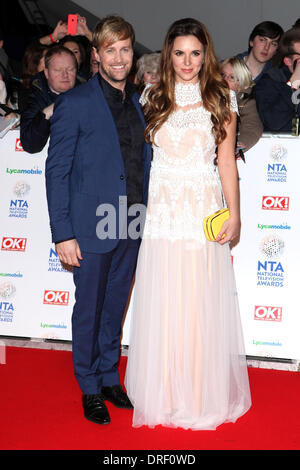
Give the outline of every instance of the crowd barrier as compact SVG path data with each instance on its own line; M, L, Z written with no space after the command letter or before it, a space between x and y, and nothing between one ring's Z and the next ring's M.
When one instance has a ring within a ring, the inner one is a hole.
M300 142L298 138L269 135L263 137L246 155L246 162L238 161L241 195L242 228L240 241L232 250L232 260L235 272L247 356L293 359L300 359L300 318L298 305L300 253L299 245L300 223L298 216L300 212L300 159L299 154ZM71 341L71 317L74 300L74 289L72 273L62 267L51 240L45 190L45 162L48 148L37 154L31 155L23 151L17 130L12 130L0 142L0 181L1 187L0 216L1 220L0 239L0 336L35 338ZM129 345L131 306L130 301L123 326L122 345Z

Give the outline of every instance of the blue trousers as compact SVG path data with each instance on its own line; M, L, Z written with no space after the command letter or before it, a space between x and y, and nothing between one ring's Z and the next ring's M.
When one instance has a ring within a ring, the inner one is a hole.
M80 267L74 267L75 301L72 317L72 344L74 371L81 390L85 394L96 394L101 392L102 386L110 386L119 384L119 377L117 368L120 355L120 338L122 326L122 321L127 302L130 289L135 270L140 240L133 240L129 238L124 240L119 240L117 247L112 251L104 254L82 253L83 260L80 261Z

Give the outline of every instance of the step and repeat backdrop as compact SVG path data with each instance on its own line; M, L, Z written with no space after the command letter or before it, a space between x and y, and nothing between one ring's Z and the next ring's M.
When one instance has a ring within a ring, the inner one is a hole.
M238 160L241 194L242 231L240 241L232 250L232 260L235 272L247 355L288 359L300 359L299 267L300 263L300 182L300 139L265 135L246 155L246 163ZM0 183L1 187L0 214L0 336L55 339L71 341L71 318L74 299L73 273L62 266L51 240L45 190L45 165L47 147L40 153L31 155L23 151L19 137L19 130L9 132L0 142ZM129 345L130 315L130 300L123 326L122 345Z
M239 159L238 166L240 180L242 227L240 243L232 251L233 259L247 354L255 356L300 359L300 311L298 294L300 290L299 279L300 255L300 185L299 181L300 167L300 139L295 137L269 135L262 138L246 155L246 164Z

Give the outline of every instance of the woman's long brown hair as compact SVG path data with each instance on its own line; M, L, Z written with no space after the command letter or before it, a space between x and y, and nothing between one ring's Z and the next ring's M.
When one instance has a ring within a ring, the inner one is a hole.
M147 125L145 132L146 141L151 144L154 140L154 135L168 118L171 113L175 110L176 106L174 95L175 81L175 75L171 58L171 53L175 38L179 36L183 36L194 35L201 43L204 47L205 53L204 63L199 74L200 88L202 97L203 105L211 114L211 118L213 125L213 131L217 146L226 138L226 132L224 127L225 123L230 122L230 93L226 83L221 76L219 63L215 55L211 38L205 26L197 20L189 18L176 21L172 24L166 36L161 56L160 73L160 81L149 90L147 102L144 107L144 112Z

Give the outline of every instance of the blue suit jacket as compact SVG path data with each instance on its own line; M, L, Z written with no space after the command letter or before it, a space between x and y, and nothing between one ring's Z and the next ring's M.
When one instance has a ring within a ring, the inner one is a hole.
M53 243L76 237L81 250L89 252L100 253L111 251L118 244L119 224L119 196L126 196L126 179L123 159L120 148L118 135L113 118L98 81L98 77L94 76L91 80L59 96L56 101L53 115L51 119L51 129L48 154L46 165L46 183L48 206ZM96 226L100 219L96 214L97 209L100 204L109 204L115 208L116 222L116 238L99 239L96 233ZM143 150L143 165L144 169L143 192L144 205L147 201L150 166L152 153L149 145L145 143ZM132 100L145 127L145 121L139 103L139 94L133 94Z
M292 98L293 92L294 90L286 84L292 75L287 66L278 67L274 66L266 73L262 77L255 87L257 109L264 127L264 132L292 132L292 121L295 116L296 110ZM297 111L298 115L300 109L298 105Z

